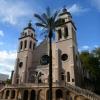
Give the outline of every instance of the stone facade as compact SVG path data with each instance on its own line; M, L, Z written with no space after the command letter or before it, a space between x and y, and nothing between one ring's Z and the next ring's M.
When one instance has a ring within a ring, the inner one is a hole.
M48 38L45 38L37 47L37 42L35 34L35 29L31 27L33 26L29 22L28 27L24 28L24 29L20 36L19 41L19 45L16 62L12 81L12 85L8 86L5 86L0 92L0 100L48 100L49 88L48 84L49 66L48 67L49 61L48 51L49 49L48 42ZM52 43L52 54L53 70L52 74L53 78L53 83L52 89L53 95L52 100L100 100L100 97L95 94L83 89L79 88L82 84L82 69L80 61L77 47L76 34L76 28L72 20L72 17L70 13L65 9L63 9L59 15L59 20L60 26L56 28L55 34L56 32L55 39Z
M81 66L78 53L76 38L76 28L72 20L71 14L65 9L63 9L63 10L59 15L59 20L61 24L60 26L56 28L56 38L54 42L53 40L52 47L52 51L53 71L52 76L53 74L53 82L68 83L72 85L76 85L81 86ZM47 59L45 61L45 57L47 57L48 53L49 46L48 45L48 40L47 38L45 39L37 46L37 41L35 35L36 34L34 28L33 29L31 23L29 23L28 27L24 28L24 29L19 39L19 46L17 56L16 64L14 73L13 78L12 84L16 84L31 83L35 83L36 81L42 83L48 83L48 64L49 63L45 64Z

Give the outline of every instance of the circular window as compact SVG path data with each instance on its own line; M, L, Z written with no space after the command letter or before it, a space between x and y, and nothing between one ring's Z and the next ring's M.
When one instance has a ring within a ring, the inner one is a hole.
M23 65L23 62L20 62L19 65L20 69Z
M43 65L47 65L49 62L49 56L47 55L43 55L40 60L40 64Z
M62 54L61 59L64 61L68 59L68 55L66 54Z

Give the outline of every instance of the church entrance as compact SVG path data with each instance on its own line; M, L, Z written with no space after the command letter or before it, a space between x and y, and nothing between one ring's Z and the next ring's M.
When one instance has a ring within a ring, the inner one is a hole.
M35 90L33 90L32 89L31 94L30 100L35 100L36 96Z
M26 90L24 91L23 100L28 100L28 90Z
M63 94L62 90L58 89L57 91L56 89L56 100L63 100Z

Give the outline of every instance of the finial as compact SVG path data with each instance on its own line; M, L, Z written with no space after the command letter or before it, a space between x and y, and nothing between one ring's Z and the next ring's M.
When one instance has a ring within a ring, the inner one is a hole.
M32 23L31 22L33 21L29 20L28 27L32 27Z
M63 9L62 11L64 12L67 12L66 6L64 4Z

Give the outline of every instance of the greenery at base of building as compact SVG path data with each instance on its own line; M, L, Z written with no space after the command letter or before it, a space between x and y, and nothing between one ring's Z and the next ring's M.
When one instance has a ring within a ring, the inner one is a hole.
M80 54L80 56L83 68L86 73L85 74L84 76L83 74L84 78L84 82L87 88L91 86L92 90L97 93L100 94L100 47L96 48L90 52L91 51L82 51Z

